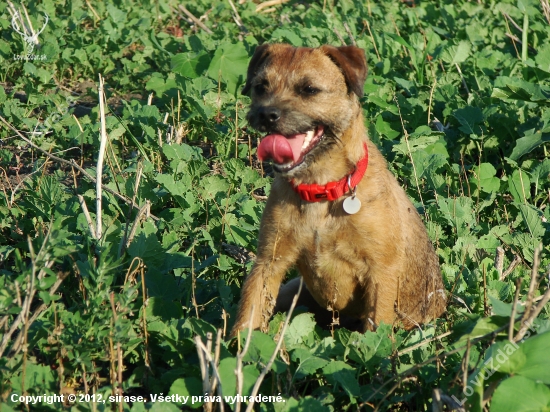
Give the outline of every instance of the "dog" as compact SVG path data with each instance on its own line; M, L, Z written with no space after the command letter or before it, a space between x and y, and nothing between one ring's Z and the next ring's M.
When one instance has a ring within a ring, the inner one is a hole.
M389 169L383 156L367 136L360 102L367 74L365 51L353 46L336 47L327 45L317 48L294 47L284 44L264 44L257 47L249 65L243 93L251 95L251 106L246 118L252 127L265 134L257 149L259 160L271 160L276 173L261 221L256 262L244 283L232 334L249 327L266 331L273 312L288 309L300 283L299 277L280 287L287 271L293 267L297 268L305 284L298 301L315 314L318 323L337 323L338 318L346 319L344 326L356 326L360 331L373 330L382 322L390 324L400 321L407 330L438 317L445 311L446 297L437 257L420 216Z

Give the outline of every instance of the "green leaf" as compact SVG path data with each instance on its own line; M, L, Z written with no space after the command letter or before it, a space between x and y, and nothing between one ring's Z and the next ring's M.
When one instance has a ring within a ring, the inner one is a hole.
M276 344L273 338L259 331L253 331L251 335L251 341L249 345L249 348L243 359L244 362L252 362L259 363L264 365L268 363L269 360L276 348ZM276 360L272 367L276 374L282 374L286 369L286 364L280 361ZM242 348L245 344L247 334L243 332L240 335Z
M500 179L496 177L496 170L492 164L488 163L483 163L473 169L474 171L473 181L477 183L478 181L481 190L487 193L498 192L500 188Z
M391 325L389 325L382 323L375 332L368 331L363 334L356 332L352 332L345 343L346 348L349 348L351 358L366 365L373 358L374 359L373 363L390 355L392 350L392 342L390 338L391 332Z
M530 199L530 181L529 177L526 173L521 170L516 169L513 173L511 177L508 178L508 184L509 190L515 201L520 204L525 202Z
M546 332L541 334L530 337L524 340L520 343L521 355L517 354L518 358L525 358L524 362L519 363L510 369L509 373L514 373L533 380L537 382L541 382L546 384L550 384L550 356L548 356L550 348L550 332Z
M134 238L127 251L131 257L140 257L148 267L156 267L161 266L165 257L163 251L162 245L158 240L156 234L156 228L154 224L150 222L144 222L143 228L139 228L137 234Z
M477 135L481 134L482 130L478 127L484 120L482 111L477 107L468 106L464 108L456 110L453 115L458 120L461 125L458 129L465 133Z
M198 97L193 96L188 94L184 96L185 102L186 100L192 110L190 118L198 117L204 121L208 120L212 115L214 113L212 107L206 105L203 99Z
M450 225L456 228L459 236L463 236L469 232L469 227L473 225L475 221L475 216L473 212L473 202L472 198L462 196L457 198L449 198L439 197L437 202L441 212Z
M237 362L235 357L228 357L221 360L218 368L222 383L222 387L224 396L233 396L237 395L236 378L235 371ZM243 390L240 395L248 396L250 393L260 373L256 367L256 365L245 365L243 368Z
M484 358L484 363L476 370L482 372L483 374L490 373L494 371L511 374L515 373L520 368L525 364L526 358L521 348L518 344L506 340L504 341L496 342L488 348Z
M200 335L201 337L205 338L209 332L215 337L217 331L215 327L209 323L199 318L189 317L186 321L192 329L194 334Z
M471 45L468 41L461 41L456 45L452 45L446 48L441 55L442 60L447 63L452 65L464 62L470 55Z
M408 138L408 145L404 135L402 138L400 143L393 146L392 150L404 154L408 154L410 149L410 153L413 153L419 150L422 150L433 144L439 140L444 133L431 131L430 129L422 126L415 130L415 132L410 134Z
M550 43L546 43L537 49L537 54L534 59L539 69L540 69L549 73L550 73Z
M210 175L203 179L202 184L203 188L202 189L205 199L211 199L215 198L217 194L221 193L226 195L229 188L229 184L224 178L219 175Z
M416 172L419 179L421 179L429 175L433 176L440 167L444 166L447 162L445 155L438 153L428 154L424 151L420 150L412 153L412 158L416 168Z
M271 35L272 41L278 41L287 42L296 47L300 47L305 45L304 39L301 34L287 28L276 28Z
M380 134L384 136L385 136L391 140L396 138L401 133L392 129L389 123L384 121L382 116L378 116L376 120L375 126L375 130Z
M506 100L519 100L544 104L548 104L550 100L550 87L543 86L531 83L521 79L503 76L499 76L495 81L495 85L491 97Z
M489 299L492 309L492 313L498 316L506 317L511 315L512 304L505 303L493 296L489 295ZM522 307L519 303L516 308L518 314L522 313ZM498 281L491 281L494 282L498 282L503 285L507 285L506 283ZM494 289L494 287L489 286Z
M108 12L109 15L114 23L121 23L125 21L126 20L127 12L126 10L124 11L121 10L112 5L108 5L106 8Z
M513 234L512 240L512 244L516 246L520 250L524 257L528 262L533 262L534 256L534 251L536 247L540 244L540 239L532 236L530 233L525 233L517 232Z
M544 216L540 210L528 204L520 204L519 207L522 217L532 237L539 238L543 236L547 232L543 225L543 220Z
M166 91L170 89L174 89L178 87L173 74L168 76L165 81L163 74L162 76L160 73L153 73L152 77L148 81L145 86L145 89L154 91L159 97Z
M26 368L25 379L25 388L34 388L34 390L39 390L45 392L51 391L55 391L55 373L49 365L37 365L33 363L29 363Z
M350 397L354 404L354 398L358 396L360 392L359 384L355 375L355 369L344 362L340 361L332 361L322 369L323 373L326 377L327 381L334 386L340 385Z
M503 301L509 299L510 295L511 297L512 288L510 283L505 282L494 279L488 281L489 295L491 299L492 295ZM493 311L495 315L506 316L506 314L503 315L496 310ZM518 313L521 313L522 308L518 308ZM510 310L506 313L509 314ZM501 304L505 305L504 303ZM493 271L494 274L494 268Z
M467 333L463 334L460 339L455 342L454 346L460 346L466 343L469 338L471 340L476 338L487 334L493 332L503 326L507 321L506 317L492 316L478 319L474 324L469 322L464 325L467 329ZM455 331L459 332L462 328L455 328Z
M202 406L203 402L199 402L191 403L192 396L198 396L199 393L203 393L202 382L198 378L194 377L188 377L175 380L170 387L169 396L174 394L182 396L188 396L189 398L188 403L187 401L186 406L196 410Z
M293 381L300 379L308 375L314 374L318 369L323 368L329 363L329 360L321 358L312 354L309 350L298 348L292 351L292 360L296 362L299 361L297 366L293 377Z
M291 322L284 337L284 341L287 348L292 348L298 346L303 343L310 333L314 331L316 324L312 314L308 313L304 313L296 316Z
M201 75L208 66L210 62L209 56L206 52L202 51L198 53L179 53L172 57L171 64L172 71L183 76L191 78L195 78Z
M396 34L392 33L385 33L385 35L389 37L398 43L405 47L409 50L414 50L410 44L402 37Z
M550 411L550 390L546 385L535 382L522 376L515 376L505 380L498 386L493 395L490 410L492 412L546 412Z
M216 81L222 80L226 85L228 92L235 95L239 86L243 84L245 79L249 58L244 44L239 42L234 44L228 43L223 43L216 50L208 68L208 75Z
M255 365L245 365L243 368L243 394L250 394L260 374L260 372Z
M539 186L550 180L550 159L544 159L543 163L540 163L533 169L531 174L532 182L535 186L537 192L538 192Z
M148 320L154 320L158 318L164 321L172 319L179 319L183 317L183 313L182 306L178 302L168 301L164 299L156 297L152 297L148 299L148 304L146 308L146 313Z
M226 357L220 361L218 367L218 371L220 375L222 386L224 396L235 396L236 392L236 379L235 372L237 361L235 357Z
M411 60L414 67L415 67L416 71L418 71L418 63L416 55L416 51L405 39L400 36L396 34L390 33L385 33L386 35L392 39L406 48L409 52L411 56Z
M37 76L41 84L46 84L51 80L52 76L52 74L47 70L40 68L38 68L36 72L36 76Z
M163 186L166 190L176 198L176 200L184 194L189 193L192 182L191 178L187 175L183 175L181 180L175 181L173 176L165 174L160 174L155 177L156 182Z
M535 129L528 130L524 135L524 136L516 140L516 144L509 158L516 161L526 154L530 152L544 143L550 141L550 128L545 128L547 129L535 131Z

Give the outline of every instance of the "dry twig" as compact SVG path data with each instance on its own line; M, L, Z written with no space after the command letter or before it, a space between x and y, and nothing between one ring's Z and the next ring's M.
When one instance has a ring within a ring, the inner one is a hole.
M92 219L89 212L83 196L79 194L77 196L82 209L91 233L92 237L95 239L97 239L96 233Z
M235 14L233 17L235 22L239 28L239 29L243 31L247 31L246 27L244 25L236 7L232 0L228 0L229 3L233 10Z
M544 14L548 23L549 25L550 23L550 5L549 0L540 0L543 11Z
M107 137L105 115L105 104L104 81L101 75L99 75L99 85L98 92L100 116L100 145L96 169L96 239L100 240L102 236L102 185L103 163L107 141Z
M34 297L35 292L34 288L29 287L28 293L20 306L23 308L12 324L9 330L4 334L0 343L0 356L1 358L12 336L23 321L25 321L27 330L36 319L43 309L35 312L32 317L28 320L28 310L30 310L30 306ZM21 344L23 340L23 334L20 334L12 345L12 352L18 353L21 348ZM37 276L39 280L44 277L46 269L50 269L53 265L54 261L52 260L45 263L43 267L39 272ZM58 279L51 289L55 286L54 292L59 286L64 278Z
M347 22L344 22L343 24L346 31L351 42L353 46L357 46L355 39Z
M178 8L182 11L199 27L209 34L213 34L213 32L197 18L186 8L182 5L178 5Z
M260 12L262 10L272 6L283 4L289 1L290 0L269 0L267 1L266 1L257 5L256 8L256 12Z
M525 306L525 311L521 319L520 325L520 329L512 341L517 342L523 339L529 328L533 323L536 318L550 299L550 287L548 287L546 291L536 306L532 306L535 301L534 296L534 291L538 283L538 270L540 263L540 253L542 249L540 246L535 249L535 253L531 275L531 280L528 294Z
M499 278L502 277L503 270L504 256L504 249L501 247L497 247L496 251L495 262L495 266L499 274Z
M499 279L501 281L503 281L508 275L512 273L515 268L520 264L521 260L521 258L517 255L515 255L513 260L510 264L508 268L503 272Z
M59 163L65 164L75 168L86 178L91 182L96 183L97 179L80 166L73 160L69 161L61 158L50 153L44 150L35 144L29 139L23 135L20 131L16 129L10 124L0 115L0 121L2 122L9 128L16 133L19 137L36 150L40 152L49 158ZM131 200L117 192L102 184L102 189L107 192L111 194L120 200L124 201L127 204L131 205ZM153 220L157 221L161 220L159 218L153 215L149 215ZM138 205L133 205L133 208L140 209Z
M256 306L252 305L250 316L248 324L249 326L246 339L245 345L241 351L237 355L237 363L235 372L237 381L237 394L240 395L242 394L243 384L243 380L242 361L245 355L248 350L251 339L252 328L250 326L252 324L254 316L255 307ZM238 396L235 408L235 412L240 412L241 404L240 399ZM238 342L240 342L239 335L237 335Z
M514 327L515 323L511 320L515 319L516 313L516 309L519 296L521 281L520 279L517 279L516 283L516 287L515 296L513 302L510 319L509 325L508 336L508 340L511 341L513 340Z
M195 336L194 340L195 340L200 363L203 380L203 390L207 393L212 394L217 386L217 393L221 398L223 395L221 380L217 366L216 357L212 358L211 351L211 332L206 335L209 342L208 348L204 344L199 336ZM207 362L210 363L214 377L211 383L210 381ZM204 405L206 410L211 410L213 405L209 402ZM220 412L224 412L223 401L219 403ZM221 340L217 338L216 345L217 346L221 345ZM219 347L216 347L215 350L219 358ZM221 335L218 330L218 336L222 336Z
M398 357L410 352L416 349L436 340L440 340L445 337L450 335L453 331L449 331L439 335L422 341L412 346L408 347L397 353Z
M273 352L271 357L268 362L263 369L260 375L256 381L254 386L251 392L251 399L257 395L259 389L261 384L267 373L270 369L281 347L288 324L301 292L303 284L303 279L301 278L299 287L298 291L294 297L286 318L277 343L275 350ZM252 412L254 405L254 401L249 399L249 403L247 407L246 412Z

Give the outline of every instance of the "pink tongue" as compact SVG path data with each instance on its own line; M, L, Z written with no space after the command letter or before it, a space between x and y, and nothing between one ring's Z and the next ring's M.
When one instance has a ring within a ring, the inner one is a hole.
M271 134L263 138L257 150L258 158L262 161L272 158L275 163L282 164L290 162L295 162L299 160L302 146L306 136L306 134L297 134L286 137L279 134Z

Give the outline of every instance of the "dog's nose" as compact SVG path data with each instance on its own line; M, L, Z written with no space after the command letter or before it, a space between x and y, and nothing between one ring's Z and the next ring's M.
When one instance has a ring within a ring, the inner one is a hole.
M272 106L267 106L269 107L261 107L258 113L261 123L265 125L272 125L278 121L280 119L281 115L281 111L277 108Z

